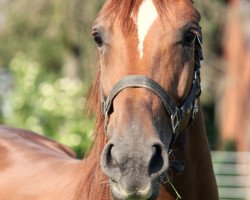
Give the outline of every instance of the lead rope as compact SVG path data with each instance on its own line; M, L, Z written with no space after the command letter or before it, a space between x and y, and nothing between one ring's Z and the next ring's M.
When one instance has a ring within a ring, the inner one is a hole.
M167 184L168 182L174 191L177 197L176 196L176 200L182 199L180 195L172 183L169 179L167 175Z
M170 180L168 176L168 173L166 177L167 179L167 180L165 183L163 180L163 183L164 185L169 183L171 187L174 191L176 195L176 200L182 199L180 194L179 194L177 190L173 184ZM170 150L168 154L170 157L170 155L172 152L172 150Z

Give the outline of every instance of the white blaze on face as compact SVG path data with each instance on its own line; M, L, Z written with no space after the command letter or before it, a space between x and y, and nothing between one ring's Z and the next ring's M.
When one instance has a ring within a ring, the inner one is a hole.
M140 57L142 60L143 54L143 49L144 41L149 29L153 23L156 19L158 15L157 10L154 4L153 5L153 0L143 0L142 4L140 6L138 13L137 22L138 36L139 40L139 44L138 48L139 48Z

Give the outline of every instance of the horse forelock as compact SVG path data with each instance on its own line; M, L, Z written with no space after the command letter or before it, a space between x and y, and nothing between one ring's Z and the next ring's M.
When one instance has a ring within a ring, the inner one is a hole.
M137 18L140 7L144 4L148 2L152 2L156 9L160 17L166 15L167 11L168 0L165 1L161 0L123 0L125 1L117 0L110 0L108 1L104 11L108 16L112 15L113 16L113 20L119 20L119 22L121 26L124 33L124 34L128 34L135 26L133 26L136 22L137 20L133 17Z

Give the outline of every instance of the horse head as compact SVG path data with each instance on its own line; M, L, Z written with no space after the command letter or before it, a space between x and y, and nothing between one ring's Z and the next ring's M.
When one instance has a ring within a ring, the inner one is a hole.
M198 108L197 104L200 93L199 62L201 58L201 35L199 23L200 16L193 6L192 2L188 0L171 0L167 1L155 0L107 0L94 23L92 33L99 50L101 66L100 87L103 111L105 116L105 132L108 142L103 151L101 159L101 166L104 172L110 179L111 191L114 199L156 199L159 193L159 189L169 167L169 154L178 137L189 125L194 119Z

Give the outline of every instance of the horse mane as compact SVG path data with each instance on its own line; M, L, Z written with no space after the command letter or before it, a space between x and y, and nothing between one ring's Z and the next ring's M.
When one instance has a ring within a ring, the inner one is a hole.
M94 80L88 96L88 100L86 105L87 107L87 112L89 117L92 114L96 115L95 116L94 135L93 134L94 140L94 144L93 142L92 146L86 156L87 157L91 155L99 159L99 158L104 147L107 141L105 136L104 127L104 116L101 108L100 91L99 92L100 86L100 68L98 68L95 79Z
M83 167L84 173L83 171L84 176L80 185L77 191L76 199L103 199L103 195L107 195L104 197L109 200L109 187L107 183L108 181L106 176L101 172L100 163L100 157L104 147L107 142L105 135L104 128L104 117L101 109L100 94L100 66L97 70L96 75L91 88L90 88L86 105L84 110L87 112L87 116L89 117L94 114L95 116L95 123L94 128L93 141L92 145L90 149L85 156L83 160ZM81 191L85 191L84 193Z

